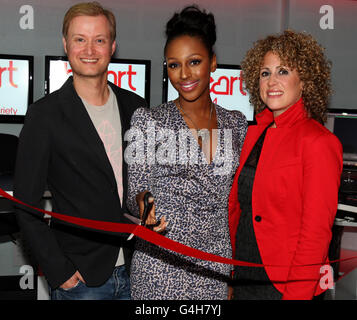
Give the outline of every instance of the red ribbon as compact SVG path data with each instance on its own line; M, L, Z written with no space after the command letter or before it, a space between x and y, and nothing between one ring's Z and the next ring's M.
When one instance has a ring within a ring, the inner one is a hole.
M132 224L126 224L86 219L48 211L31 206L15 198L0 188L0 195L8 199L21 205L63 221L79 226L99 231L103 231L117 233L132 233L144 240L156 245L175 252L203 260L241 266L256 267L286 267L288 266L268 265L253 263L227 258L199 250L185 245L150 230L143 226ZM339 262L356 259L356 256L330 261L330 263ZM327 264L325 262L323 263L317 263L305 265L294 265L294 267L303 267L321 265Z

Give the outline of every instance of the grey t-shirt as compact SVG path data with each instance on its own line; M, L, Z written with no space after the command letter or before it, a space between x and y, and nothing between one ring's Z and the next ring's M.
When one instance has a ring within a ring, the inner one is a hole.
M100 106L91 105L82 98L81 98L84 105L104 145L107 155L112 167L116 180L121 203L123 203L123 196L122 157L123 152L122 149L122 142L121 125L118 104L115 95L109 85L108 87L109 91L109 97L107 101L104 105ZM124 260L122 252L120 248L120 252L116 266L124 264Z

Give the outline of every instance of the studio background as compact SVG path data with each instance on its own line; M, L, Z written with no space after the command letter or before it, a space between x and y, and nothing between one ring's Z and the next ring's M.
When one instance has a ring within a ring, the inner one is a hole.
M214 14L217 26L217 39L215 50L219 64L240 65L246 52L257 39L265 38L268 34L277 33L289 28L299 31L305 31L313 35L321 45L325 47L327 56L332 63L332 84L334 93L329 107L333 109L352 109L357 112L356 96L357 54L357 0L99 0L103 6L113 11L117 19L117 48L113 58L151 60L150 95L150 106L161 105L163 90L163 49L165 42L165 25L174 12L180 11L184 6L195 3ZM64 56L61 31L63 18L70 6L81 1L61 0L0 0L0 54L17 55L28 55L34 57L34 77L33 100L37 100L45 95L45 56ZM20 275L26 273L26 267L32 272L22 246L7 239L0 239L0 299L12 297L33 298L33 290L23 290L19 286ZM344 250L350 250L355 255L355 246L357 237L356 228L346 228L344 235ZM18 136L22 127L22 123L6 123L0 121L0 133L8 133ZM39 299L48 299L44 285L45 281L41 280L35 285ZM351 287L355 290L357 282L351 282ZM350 270L356 269L356 265L351 263Z
M154 106L162 103L163 48L165 41L165 24L175 11L179 11L186 5L194 3L214 13L217 26L217 40L215 48L219 64L240 64L246 52L256 40L272 33L278 33L288 28L311 33L326 49L327 56L332 61L332 80L334 92L330 108L356 109L355 85L357 42L353 40L357 30L357 1L349 0L200 0L193 1L182 0L101 0L101 4L113 11L117 19L117 47L114 58L151 60L150 106ZM64 55L61 38L61 32L63 17L68 8L78 2L67 0L58 1L50 0L0 0L0 54L17 54L34 56L34 101L44 96L45 66L45 55ZM0 132L18 135L23 124L0 123ZM26 18L29 13L25 8L33 9L32 22Z

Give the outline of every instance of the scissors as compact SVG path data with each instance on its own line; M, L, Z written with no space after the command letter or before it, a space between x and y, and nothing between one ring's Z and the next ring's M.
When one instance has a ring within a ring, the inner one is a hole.
M144 209L141 222L141 225L146 227L151 230L153 230L153 228L159 225L160 225L160 221L158 221L154 224L146 224L146 221L151 210L153 206L154 202L149 203L149 198L154 196L149 192L146 192L144 196Z

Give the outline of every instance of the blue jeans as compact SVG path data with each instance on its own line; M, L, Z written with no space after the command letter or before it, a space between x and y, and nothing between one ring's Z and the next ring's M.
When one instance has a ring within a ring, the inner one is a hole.
M67 290L60 288L54 290L50 290L51 300L130 300L130 281L126 271L124 265L115 268L111 277L102 285L98 287L88 287L80 281L78 283L76 286Z

